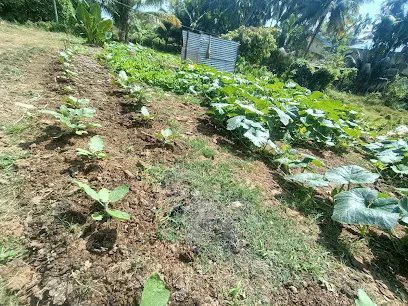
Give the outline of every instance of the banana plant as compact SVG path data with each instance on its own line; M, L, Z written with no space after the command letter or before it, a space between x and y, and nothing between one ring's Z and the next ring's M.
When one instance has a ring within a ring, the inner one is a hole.
M99 135L96 135L91 138L88 144L89 150L87 150L79 148L76 149L76 154L80 156L84 156L91 160L109 158L109 157L104 151L104 143L102 139Z
M120 200L125 197L129 190L129 187L124 185L116 188L111 191L103 187L98 193L88 185L79 181L74 180L73 182L79 186L86 194L96 201L103 207L104 211L101 213L96 213L92 214L92 218L97 221L103 220L103 218L109 216L117 220L122 221L129 221L130 217L128 213L118 210L114 210L110 208L111 204Z
M84 35L86 38L88 43L100 45L104 43L106 40L110 39L112 35L110 31L113 25L113 21L110 19L102 19L102 13L100 5L96 2L90 5L85 1L81 1L78 5L76 11L76 18Z

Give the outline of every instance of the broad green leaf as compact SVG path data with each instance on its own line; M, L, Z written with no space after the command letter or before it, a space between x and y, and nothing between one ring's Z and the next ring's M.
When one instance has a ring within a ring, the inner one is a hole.
M318 99L322 98L323 94L322 92L318 91L313 91L309 96L308 94L308 98L311 99Z
M126 86L128 81L128 77L125 71L121 70L118 75L118 79L120 83L122 86Z
M391 166L391 168L395 173L402 174L408 174L408 165L400 164L399 165Z
M99 213L95 213L91 215L92 219L97 221L101 221L103 219L104 215Z
M141 304L138 306L166 306L170 297L170 291L166 287L165 283L161 280L159 275L156 273L149 277L145 283L144 289L142 293Z
M74 180L73 182L75 183L82 189L92 198L97 201L100 201L99 194L89 186L87 184Z
M89 148L91 152L96 152L103 151L104 147L104 143L101 137L102 136L96 135L91 138L89 142Z
M315 157L314 156L302 153L300 154L305 158L301 161L304 163L312 163L317 166L320 167L322 167L326 165L321 161Z
M376 225L385 229L392 229L397 223L399 218L398 201L392 198L378 198L378 192L375 190L367 188L357 188L350 191L345 191L338 194L334 197L335 203L332 219L338 222L349 224Z
M356 306L376 306L378 305L374 303L363 289L359 289L358 292L358 297L355 301Z
M403 160L404 159L404 155L397 151L393 149L387 149L385 150L380 152L376 154L377 159L381 161L382 163L387 164L391 164L399 162Z
M148 117L150 114L148 110L144 105L141 109L141 114L144 116Z
M255 128L250 128L247 132L243 134L243 136L249 139L255 146L260 147L264 146L268 141L269 139L269 132L259 130L253 129Z
M307 185L311 187L320 187L327 186L329 185L329 181L322 175L313 173L298 173L300 174L291 175L287 175L283 178L286 180L299 182Z
M99 22L98 27L98 32L99 32L104 35L111 30L111 29L113 25L113 21L111 19L107 19Z
M130 219L130 215L125 212L118 210L111 210L108 208L106 208L106 213L108 214L115 219L121 221L129 221Z
M161 133L164 138L166 138L172 136L173 134L172 130L169 128L168 128L164 130L161 130Z
M120 186L111 191L109 197L109 203L112 203L120 200L128 193L129 189L129 187L125 185L121 186Z
M241 126L242 121L247 117L241 115L240 116L236 116L232 118L230 118L227 122L227 130L234 130Z
M110 191L108 189L104 188L102 188L98 193L100 201L104 203L108 203L109 201L110 195Z
M92 155L92 153L86 150L79 148L76 149L76 154L78 155L87 156Z
M399 203L399 207L401 211L402 215L402 217L401 221L407 224L408 224L408 197L404 197L406 198L401 199Z
M325 175L327 179L335 184L342 185L352 183L356 184L373 183L376 181L379 176L379 174L372 173L368 171L361 167L354 165L349 166L343 166L336 168L330 169L326 171Z
M277 114L281 122L286 126L288 125L292 118L283 111L276 107L272 107L272 108Z

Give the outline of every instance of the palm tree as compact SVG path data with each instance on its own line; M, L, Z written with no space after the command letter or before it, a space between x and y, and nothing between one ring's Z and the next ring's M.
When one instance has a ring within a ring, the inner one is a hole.
M350 18L358 13L359 6L368 0L313 0L305 2L305 7L303 11L301 19L317 24L306 50L305 55L307 54L315 38L320 31L325 19L328 18L328 30L329 32L338 34L344 31Z
M112 17L116 26L119 28L119 37L120 41L127 42L128 40L130 21L132 14L137 13L139 15L144 13L141 10L142 8L152 6L157 6L161 5L167 1L164 0L101 0L101 5Z

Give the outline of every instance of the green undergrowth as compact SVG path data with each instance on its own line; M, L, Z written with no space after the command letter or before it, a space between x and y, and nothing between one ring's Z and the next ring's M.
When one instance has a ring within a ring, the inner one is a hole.
M330 98L343 101L361 109L365 116L368 126L380 132L384 133L402 124L406 125L408 121L408 111L404 110L399 110L385 106L380 96L379 96L374 93L369 94L365 96L360 96L344 92L339 92L335 90L327 90L326 93Z
M241 281L247 295L242 304L255 302L268 296L271 291L277 291L281 285L291 283L296 284L301 283L304 276L316 279L324 277L331 268L331 259L327 252L299 229L295 221L282 218L283 213L279 207L263 207L260 190L235 179L240 169L250 167L249 163L236 159L227 158L219 162L206 158L199 158L203 149L210 145L200 138L188 141L193 150L186 158L179 160L172 166L157 165L148 169L146 174L152 182L178 191L176 196L169 198L164 208L157 212L157 234L163 241L179 241L190 246L196 254L195 267L200 273L234 275L219 282L227 281L221 287L234 285L237 281Z

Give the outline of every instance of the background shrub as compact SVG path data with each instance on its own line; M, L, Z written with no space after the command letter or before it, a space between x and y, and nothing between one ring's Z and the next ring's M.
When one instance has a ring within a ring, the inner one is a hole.
M226 34L221 36L221 38L232 40L236 41L240 43L239 51L239 55L247 61L252 64L258 65L262 64L265 60L269 59L272 51L276 50L277 46L276 39L276 35L278 34L278 30L275 28L266 28L246 27L242 26L234 31L231 31Z
M16 21L22 23L29 21L34 22L55 22L55 15L52 1L48 0L0 0L0 17L9 21ZM68 25L72 21L73 11L74 13L72 2L69 0L56 0L60 25Z

